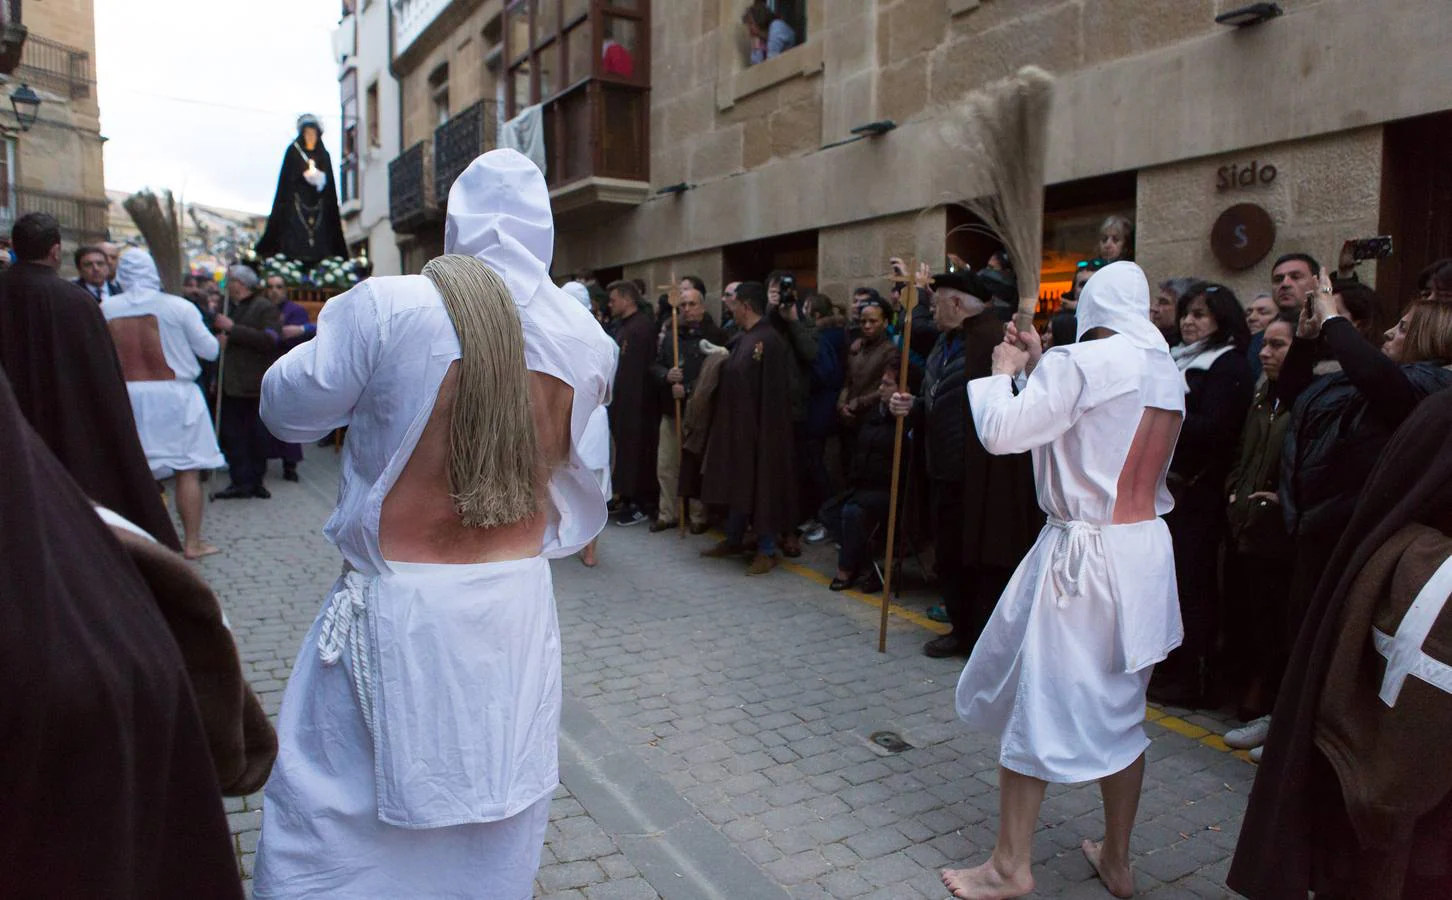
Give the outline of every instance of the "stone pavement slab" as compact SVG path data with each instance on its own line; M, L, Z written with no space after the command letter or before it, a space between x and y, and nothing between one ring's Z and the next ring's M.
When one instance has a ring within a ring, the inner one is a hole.
M937 870L976 861L991 847L997 815L996 741L963 730L954 719L952 691L963 662L922 657L922 617L893 615L886 654L876 653L877 613L871 603L830 592L804 572L821 564L831 547L813 548L798 566L747 579L742 563L698 558L709 540L610 525L601 539L601 567L590 571L571 558L553 564L564 649L563 786L556 794L535 895L545 897L944 897ZM292 661L340 562L320 533L335 494L337 459L328 451L309 448L301 485L270 481L273 500L211 503L206 531L227 552L201 562L236 630L245 668L268 711L275 715ZM1189 720L1187 711L1151 710L1149 763L1134 847L1139 891L1146 896L1220 896L1255 767L1215 745L1224 717ZM1100 837L1102 816L1095 786L1051 786L1034 843L1039 896L1105 896L1078 850L1081 839ZM243 872L250 875L260 820L260 796L227 801ZM871 740L882 730L899 734L910 747L893 753Z

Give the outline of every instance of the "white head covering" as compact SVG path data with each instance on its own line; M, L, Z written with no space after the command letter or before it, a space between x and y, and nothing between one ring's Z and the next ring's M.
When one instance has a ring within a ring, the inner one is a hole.
M147 251L136 248L132 248L125 251L120 257L117 268L117 279L126 293L159 292L163 289L158 269L152 256Z
M481 155L457 178L448 195L444 253L470 255L484 262L503 277L519 307L528 304L547 277L553 251L554 232L549 193L541 170L516 150L498 149Z
M577 281L572 281L565 284L561 289L580 303L585 309L589 310L593 309L588 290L585 285Z
M1168 353L1169 349L1165 338L1149 319L1150 301L1149 285L1143 271L1133 262L1121 261L1112 263L1093 274L1081 291L1076 313L1077 331L1076 340L1082 341L1086 333L1095 328L1106 328L1126 337L1132 344L1144 350Z

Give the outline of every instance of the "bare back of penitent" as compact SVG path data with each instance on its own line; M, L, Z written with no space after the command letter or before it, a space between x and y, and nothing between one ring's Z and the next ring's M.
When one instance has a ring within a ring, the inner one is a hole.
M567 460L570 449L570 421L574 389L556 377L531 371L528 378L531 410L539 456L535 470L535 488L541 504L532 516L499 527L469 527L462 523L450 487L451 424L461 364L455 360L444 377L428 421L405 466L383 502L379 522L379 547L384 558L394 562L430 564L475 564L532 558L539 555L549 514L546 487L553 469Z
M1178 412L1152 407L1145 407L1134 438L1127 454L1119 476L1112 519L1113 524L1130 524L1152 520L1157 516L1156 502L1162 477L1167 469L1174 451L1183 418Z

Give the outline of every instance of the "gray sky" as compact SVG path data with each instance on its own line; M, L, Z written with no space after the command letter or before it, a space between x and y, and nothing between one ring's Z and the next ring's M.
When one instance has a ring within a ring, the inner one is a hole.
M340 113L337 71L330 40L341 10L340 0L249 0L245 3L223 3L216 0L96 0L97 73L107 189L167 188L193 202L265 213L270 209L279 168L297 116L310 111L324 118L324 142L337 165L340 154Z

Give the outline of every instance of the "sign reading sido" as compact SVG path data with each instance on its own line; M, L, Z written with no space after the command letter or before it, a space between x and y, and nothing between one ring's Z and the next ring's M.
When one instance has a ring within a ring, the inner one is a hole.
M1222 192L1238 189L1245 189L1257 186L1268 186L1274 182L1278 173L1277 167L1269 163L1263 165L1253 159L1248 165L1234 164L1220 167L1217 171L1216 190Z

